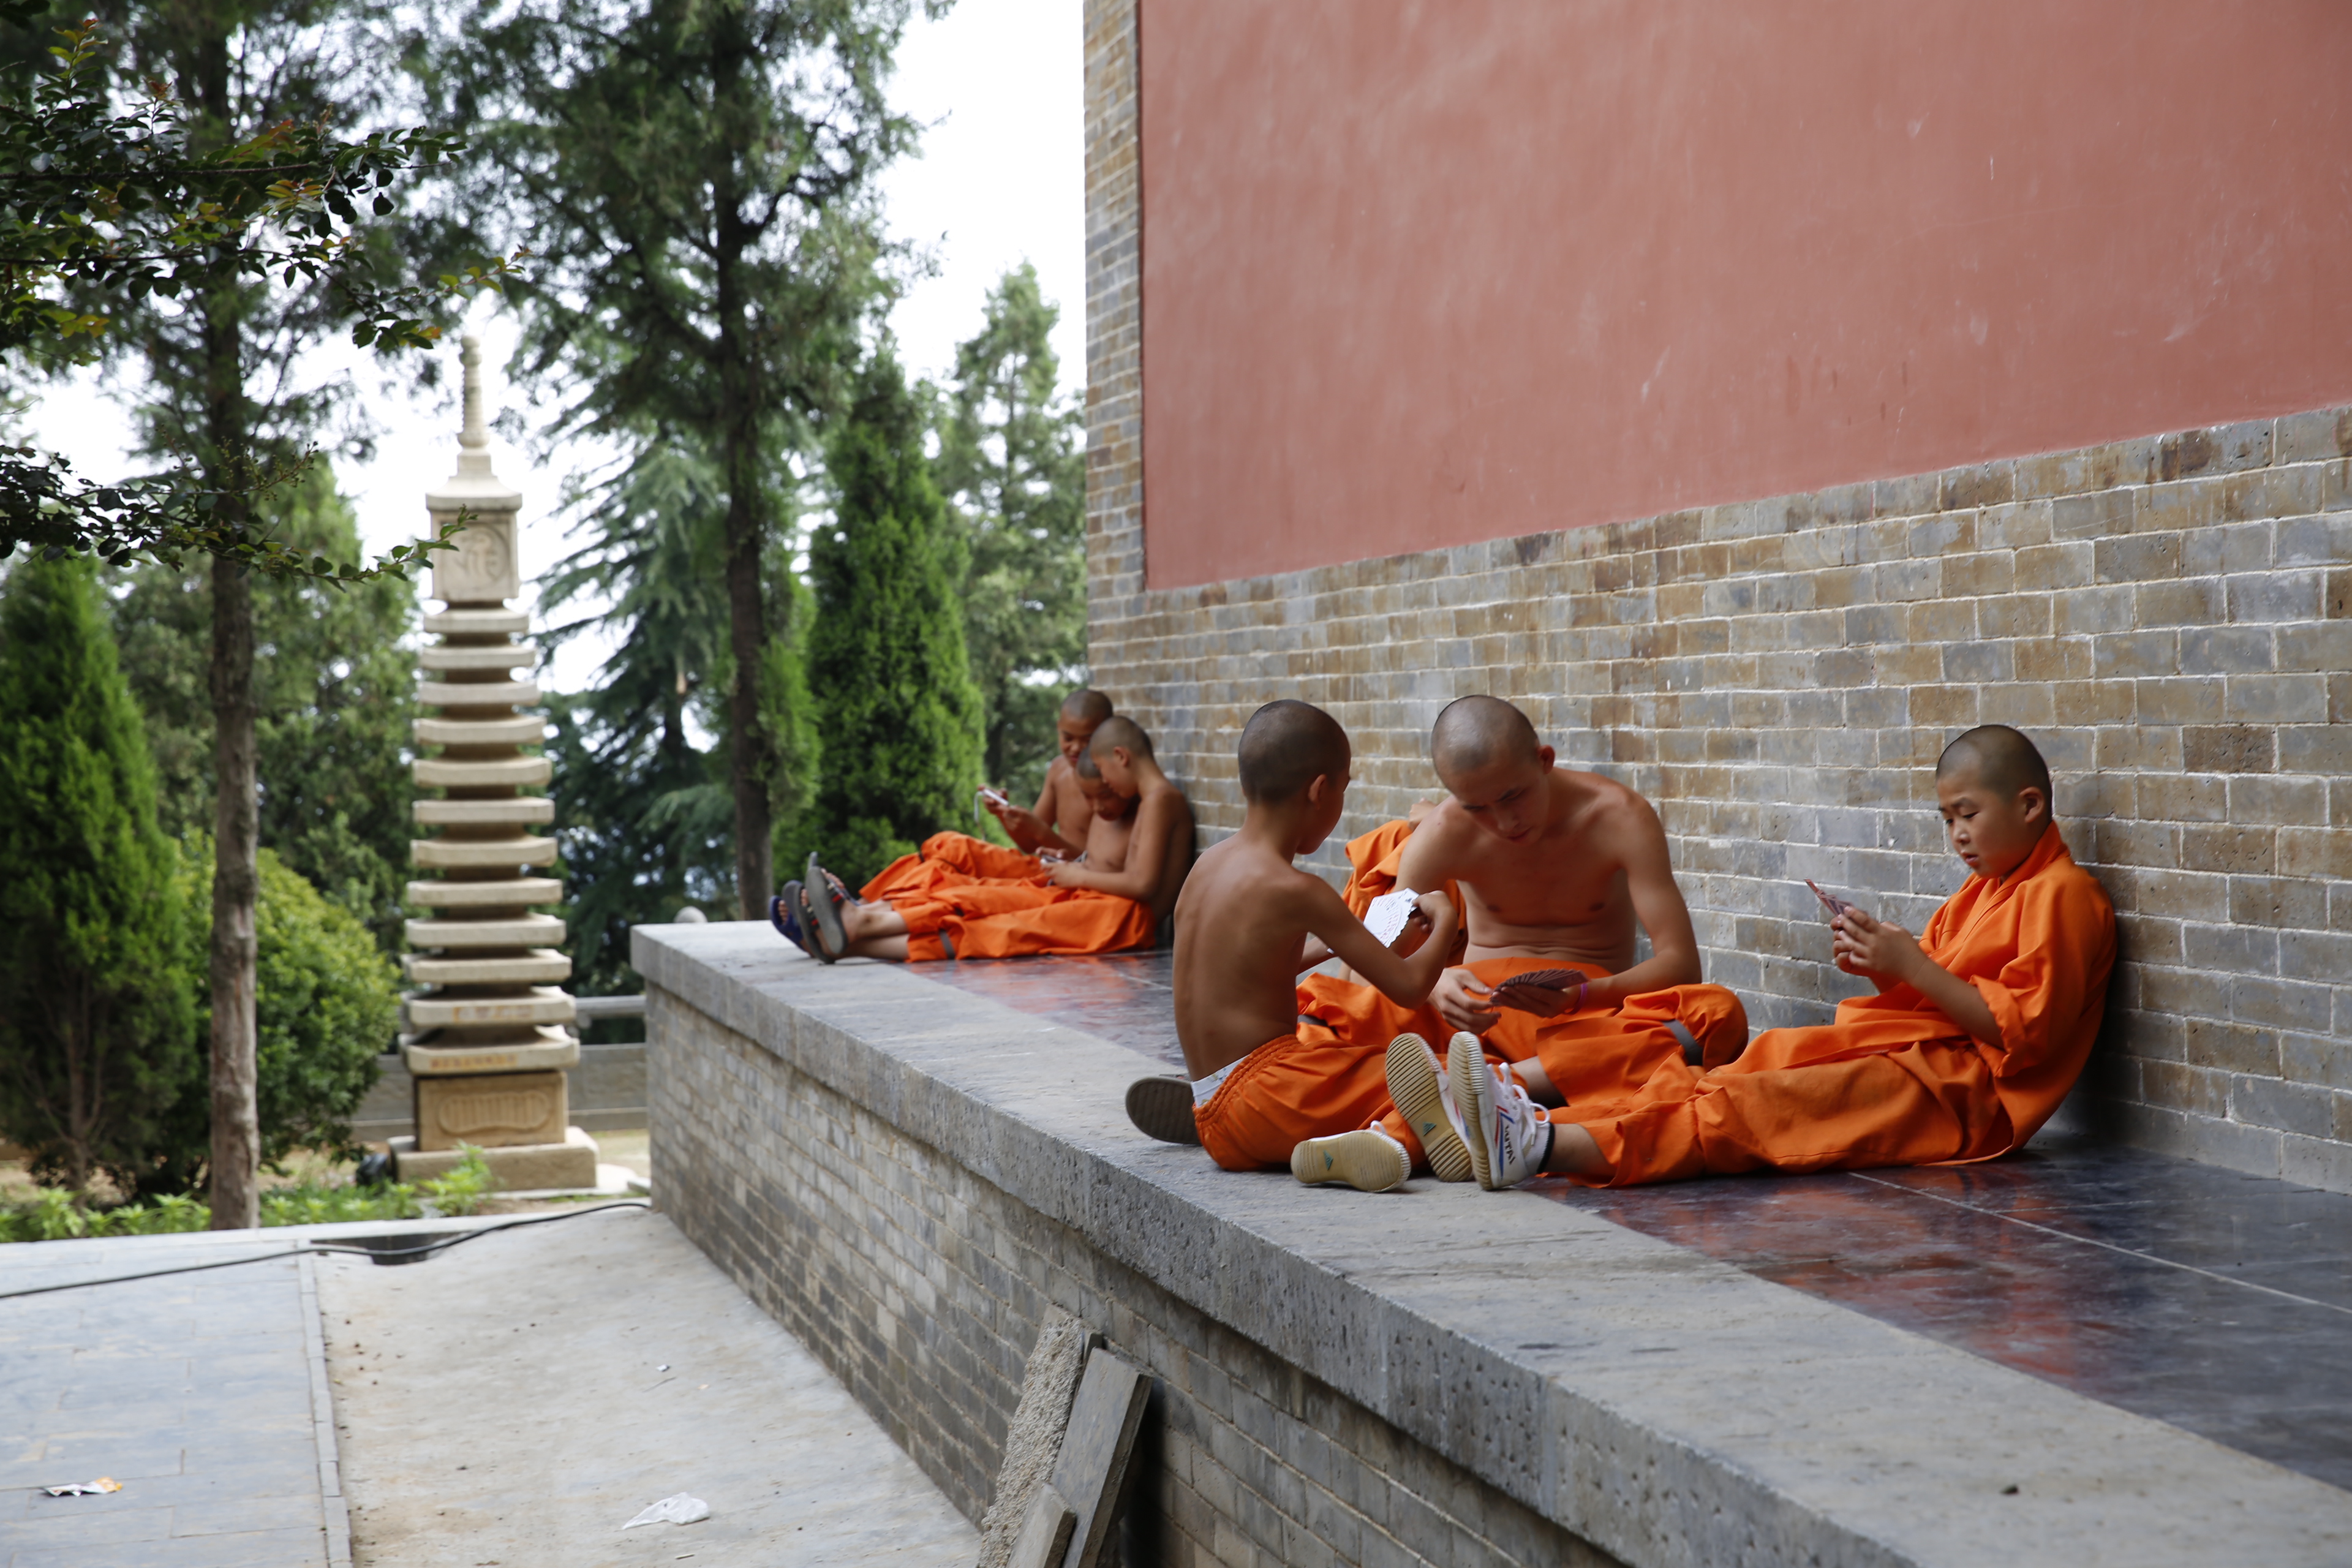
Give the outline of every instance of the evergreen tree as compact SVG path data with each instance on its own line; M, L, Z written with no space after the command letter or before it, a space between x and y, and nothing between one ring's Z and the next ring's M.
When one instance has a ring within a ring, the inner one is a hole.
M447 208L464 233L488 222L532 249L534 279L516 292L526 317L525 376L572 386L567 427L624 443L638 459L662 461L680 431L717 478L728 654L723 707L738 907L748 919L762 915L770 888L775 753L761 685L774 629L765 566L773 552L782 458L804 443L810 420L835 402L864 316L880 295L876 262L885 250L870 187L874 173L913 142L912 122L888 111L884 88L909 0L644 0L594 6L566 0L478 0L436 13L416 52L448 123L465 123L481 154Z
M1081 410L1057 392L1058 363L1049 341L1059 310L1041 298L1034 268L1024 263L991 291L982 331L959 347L954 382L940 401L936 470L967 542L968 564L961 586L970 658L984 703L985 774L1024 802L1035 796L1055 752L1054 713L1062 699L1085 679L1084 480Z
M93 570L85 563L33 558L12 566L0 598L0 1134L35 1152L37 1167L85 1190L100 1172L133 1185L157 1152L165 1121L194 1067L183 950L189 935L175 882L176 855L156 823L155 783L138 714L118 667Z
M667 921L686 904L732 903L731 810L723 757L695 743L692 730L724 729L715 699L725 692L724 498L714 471L683 442L650 443L582 497L578 527L587 542L541 579L541 604L551 613L583 597L609 597L608 609L548 626L542 639L552 646L593 626L617 639L594 689L550 700L558 837L562 844L577 988L583 994L614 994L632 987L627 930L640 921Z
M256 753L260 784L259 839L295 873L367 924L382 952L396 954L403 941L403 898L414 827L410 813L417 589L405 580L390 577L354 586L293 581L254 596ZM214 720L204 677L212 599L209 575L146 563L121 573L111 615L124 670L145 720L160 780L161 820L166 833L185 842L208 828L214 813ZM267 499L260 520L279 538L312 552L345 554L359 548L355 517L322 462L301 483Z
M812 816L827 866L853 882L866 878L933 832L968 818L979 778L981 700L970 676L957 587L964 569L961 550L923 453L924 425L898 363L885 351L862 370L852 406L829 442L827 469L835 503L833 518L814 528L809 569L818 611L808 643L808 671L824 763Z

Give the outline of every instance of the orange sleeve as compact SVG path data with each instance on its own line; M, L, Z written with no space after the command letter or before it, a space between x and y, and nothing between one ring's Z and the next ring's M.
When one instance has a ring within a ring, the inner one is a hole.
M1342 893L1343 900L1360 921L1373 900L1393 890L1403 847L1413 832L1413 825L1407 819L1390 821L1350 841L1345 847L1351 872Z
M1997 1078L2014 1078L2088 1047L2083 1035L2104 1011L2106 985L2116 951L2113 909L2095 881L2076 870L2074 875L2036 878L2045 885L2021 889L2015 952L1993 977L1977 976L1971 982L1985 1000L2001 1033L2000 1049L1981 1047Z

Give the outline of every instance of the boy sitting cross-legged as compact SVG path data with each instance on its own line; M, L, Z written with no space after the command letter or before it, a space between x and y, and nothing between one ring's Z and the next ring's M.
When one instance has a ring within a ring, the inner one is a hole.
M1345 731L1328 714L1303 702L1282 700L1260 708L1245 727L1239 748L1240 782L1248 810L1241 830L1201 857L1176 905L1174 1014L1192 1080L1150 1078L1130 1087L1127 1108L1139 1128L1167 1142L1201 1143L1220 1166L1236 1171L1295 1166L1308 1140L1340 1130L1373 1128L1349 1142L1328 1139L1334 1170L1314 1175L1376 1192L1402 1184L1411 1171L1411 1151L1376 1125L1391 1110L1386 1043L1347 1042L1317 1025L1301 1029L1295 988L1299 972L1332 953L1402 1006L1418 1006L1436 982L1452 945L1459 916L1444 894L1424 894L1418 903L1420 925L1397 939L1412 957L1381 945L1325 882L1292 863L1321 844L1340 821L1352 753Z
M1477 1178L1495 1189L1546 1173L1592 1185L1622 1185L1765 1169L1790 1172L1979 1161L2004 1155L2025 1143L2057 1108L2082 1071L2101 1021L2116 942L2113 907L2098 883L2074 862L2052 819L2050 772L2038 750L2016 729L1989 724L1958 736L1938 759L1935 784L1949 845L1972 874L1918 936L1843 904L1832 926L1837 967L1872 981L1877 994L1843 1002L1832 1024L1766 1031L1731 1062L1707 1068L1660 1049L1654 1072L1633 1094L1571 1103L1547 1115L1511 1078L1457 1038L1448 1066ZM1675 994L1696 1006L1713 987L1691 986Z

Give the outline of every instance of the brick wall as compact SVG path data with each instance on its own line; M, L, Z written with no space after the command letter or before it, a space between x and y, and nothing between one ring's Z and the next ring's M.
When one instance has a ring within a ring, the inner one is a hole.
M1343 834L1399 816L1436 782L1425 761L1427 730L1445 700L1484 690L1518 700L1566 759L1642 789L1663 814L1712 978L1740 992L1759 1026L1820 1021L1859 984L1833 970L1803 877L1843 888L1916 929L1962 879L1942 843L1927 769L1951 735L1979 721L2015 723L2049 755L2068 845L2113 895L2123 931L2109 1025L2074 1112L2126 1141L2343 1191L2352 1187L2352 410L2330 409L1641 520L1165 592L1143 587L1133 0L1088 0L1089 652L1095 681L1155 732L1163 764L1192 791L1207 840L1240 823L1233 746L1251 710L1279 695L1326 706L1355 738L1359 784Z
M766 1310L815 1352L969 1518L984 1514L1028 1352L1048 1304L1074 1312L1159 1381L1146 1426L1125 1544L1128 1562L1259 1568L1433 1562L1470 1568L1540 1563L1594 1568L1612 1562L1319 1382L1209 1318L942 1153L658 987L648 985L649 1037L660 1043L649 1088L663 1209Z

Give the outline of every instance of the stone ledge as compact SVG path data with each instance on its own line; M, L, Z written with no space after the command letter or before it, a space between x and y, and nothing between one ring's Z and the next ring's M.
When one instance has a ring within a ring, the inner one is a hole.
M649 984L651 1034L657 1046L667 1009L690 1006L866 1109L1569 1531L1631 1563L2338 1563L2352 1555L2352 1496L2174 1428L2120 1411L1541 1198L1418 1183L1411 1194L1370 1197L1218 1172L1196 1151L1148 1143L1125 1124L1119 1090L1150 1063L1120 1047L878 965L823 968L785 949L763 926L639 927L632 956Z

